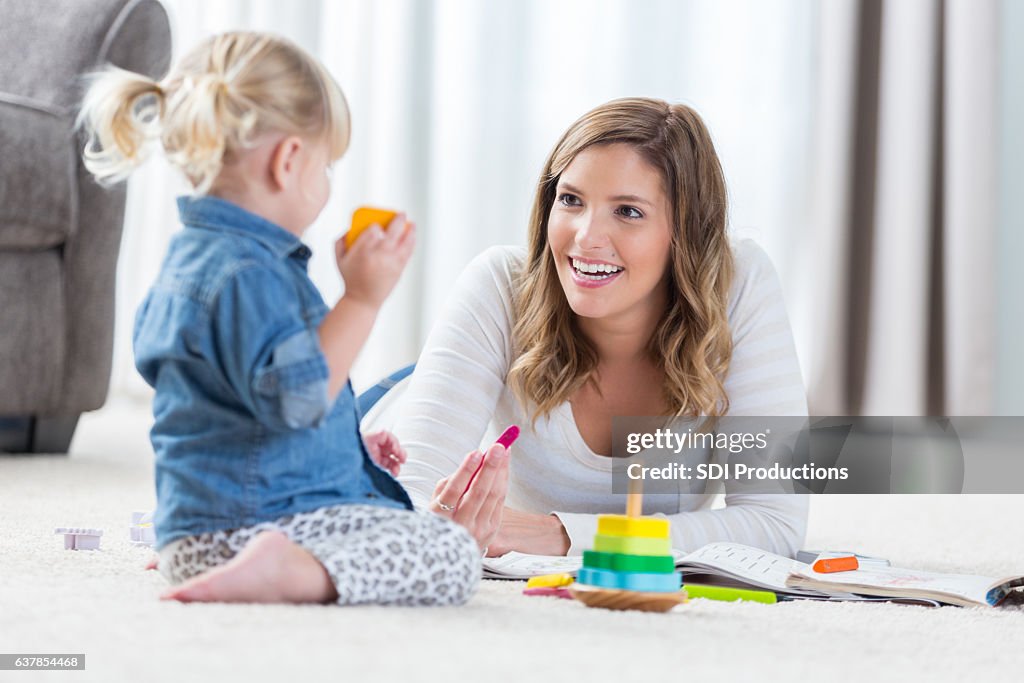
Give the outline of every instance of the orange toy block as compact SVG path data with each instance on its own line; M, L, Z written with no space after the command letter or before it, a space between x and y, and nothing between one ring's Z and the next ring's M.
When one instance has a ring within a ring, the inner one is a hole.
M344 245L346 250L351 248L360 235L372 225L376 224L385 229L398 213L394 211L369 207L358 207L353 214L350 230L344 236Z

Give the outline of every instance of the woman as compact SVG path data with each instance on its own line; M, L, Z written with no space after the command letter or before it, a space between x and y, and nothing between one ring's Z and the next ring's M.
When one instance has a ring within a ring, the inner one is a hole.
M590 547L596 528L596 513L624 512L624 496L611 493L611 417L619 415L806 415L805 395L778 280L765 254L749 240L731 245L726 233L726 190L722 171L707 129L692 108L651 99L621 99L599 106L574 123L555 146L540 178L530 222L528 249L493 247L475 259L462 274L446 310L430 336L402 402L395 431L409 454L401 479L416 504L465 524L492 556L511 551L544 554L577 554ZM689 551L711 541L729 540L792 556L804 538L808 501L802 496L726 492L725 509L708 509L713 495L648 496L644 513L665 515L672 521L673 547ZM473 478L481 454L460 455L490 441L512 422L524 429L509 458L500 447L492 448L479 475Z

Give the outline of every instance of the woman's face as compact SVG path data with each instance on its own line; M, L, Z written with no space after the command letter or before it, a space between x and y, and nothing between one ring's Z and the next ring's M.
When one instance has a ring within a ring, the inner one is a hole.
M641 324L645 321L660 318L666 304L665 280L670 254L672 212L664 190L661 173L646 161L627 143L614 143L588 147L579 153L560 176L548 222L548 245L555 262L561 284L571 308L580 317L605 321Z

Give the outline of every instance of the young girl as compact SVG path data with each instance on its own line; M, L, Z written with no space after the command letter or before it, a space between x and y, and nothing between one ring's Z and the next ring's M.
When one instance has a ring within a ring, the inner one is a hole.
M381 466L396 475L405 453L387 432L362 439L349 372L382 304L402 273L414 245L413 226L400 215L384 231L375 226L346 251L338 241L335 256L346 286L345 296L329 310L306 273L310 251L299 239L329 199L329 167L348 147L350 118L342 93L328 72L300 48L281 38L257 33L227 33L205 41L162 82L113 68L95 78L80 113L91 139L85 153L87 166L101 181L121 180L140 160L148 136L157 134L170 161L185 173L196 193L177 202L184 229L174 237L158 278L137 314L133 336L137 368L155 391L152 442L156 456L157 511L155 520L160 571L175 585L163 597L183 601L314 602L401 604L459 604L471 597L480 576L480 547L464 528L444 517L414 512L406 492Z

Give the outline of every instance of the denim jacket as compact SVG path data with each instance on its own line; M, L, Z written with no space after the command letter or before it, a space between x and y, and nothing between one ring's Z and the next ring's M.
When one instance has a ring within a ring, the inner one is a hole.
M229 202L214 197L180 198L177 203L184 230L174 236L158 278L137 313L133 334L136 365L143 378L156 390L151 438L156 457L157 508L154 521L158 548L183 536L250 525L329 505L360 503L412 509L403 487L370 460L359 432L359 415L350 381L332 403L328 400L328 367L319 343L318 328L328 309L306 272L311 250L288 231Z

